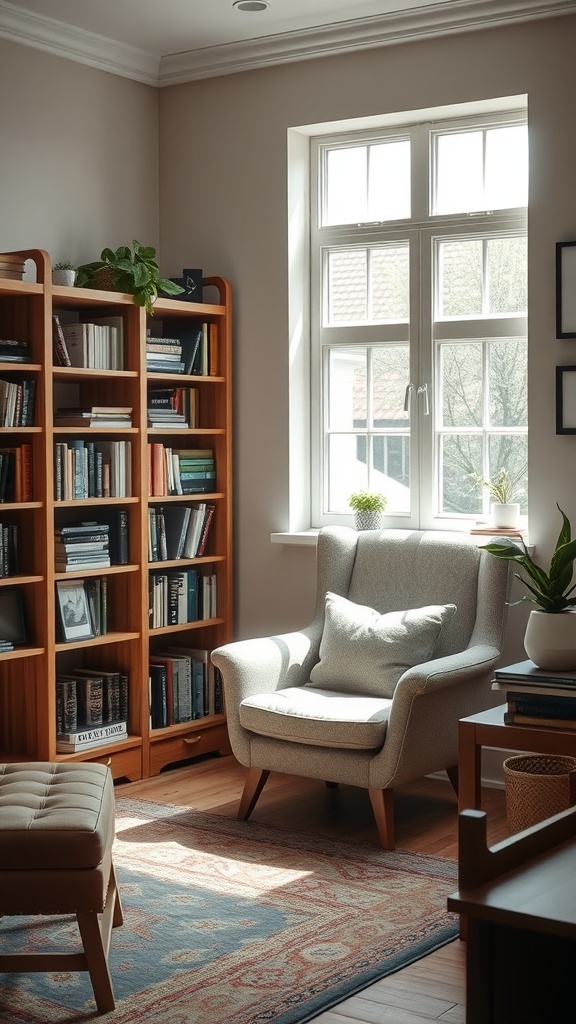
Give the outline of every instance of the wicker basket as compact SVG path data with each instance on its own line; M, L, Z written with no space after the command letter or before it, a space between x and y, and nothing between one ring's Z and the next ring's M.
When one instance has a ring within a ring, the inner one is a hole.
M507 814L509 833L514 834L566 809L576 803L576 758L557 755L521 755L511 757L505 760L503 765L507 806Z
M97 271L94 275L94 283L96 288L101 290L114 291L116 290L113 280L111 268L106 267Z

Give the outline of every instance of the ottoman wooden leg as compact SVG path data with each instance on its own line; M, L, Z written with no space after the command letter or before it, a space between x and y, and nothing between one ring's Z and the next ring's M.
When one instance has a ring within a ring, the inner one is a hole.
M115 1002L108 960L112 927L123 924L122 910L116 882L114 867L112 864L105 907L101 917L95 912L77 912L76 917L83 945L86 964L90 977L97 1006L100 1012L104 1013L114 1010Z

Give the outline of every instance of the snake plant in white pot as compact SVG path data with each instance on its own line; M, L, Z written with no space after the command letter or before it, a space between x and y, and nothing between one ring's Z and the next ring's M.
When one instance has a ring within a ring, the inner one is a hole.
M524 575L515 572L516 577L524 584L530 593L514 603L530 602L538 606L530 612L525 635L524 644L527 655L539 667L554 671L576 670L576 615L574 611L576 604L576 584L572 583L576 553L576 540L572 540L570 520L558 506L562 519L562 526L551 559L548 571L535 562L522 540L518 543L504 543L492 542L481 546L495 556L513 562L524 570Z

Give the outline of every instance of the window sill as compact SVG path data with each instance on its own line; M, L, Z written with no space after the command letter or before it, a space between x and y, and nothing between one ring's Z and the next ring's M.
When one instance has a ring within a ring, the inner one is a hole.
M312 529L304 531L282 532L270 534L271 543L287 546L316 546L318 537L319 529ZM488 543L491 538L497 538L500 536L510 536L495 529L487 534L472 534L472 531L460 531L471 534L479 545L483 543ZM529 544L525 532L525 541L529 554L534 555L534 546ZM511 535L510 540L516 540L516 537Z

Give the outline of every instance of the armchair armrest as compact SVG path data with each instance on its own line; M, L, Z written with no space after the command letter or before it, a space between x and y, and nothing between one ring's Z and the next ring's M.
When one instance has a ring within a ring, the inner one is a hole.
M414 696L428 691L441 689L481 678L491 671L501 652L496 648L488 644L476 644L461 652L426 662L409 669L402 675L397 685L394 696L403 697Z
M311 669L318 659L319 637L315 629L309 627L300 631L262 638L257 638L233 642L215 649L211 656L213 664L221 670L229 709L237 707L243 699L249 696L290 686L298 686L308 682Z

